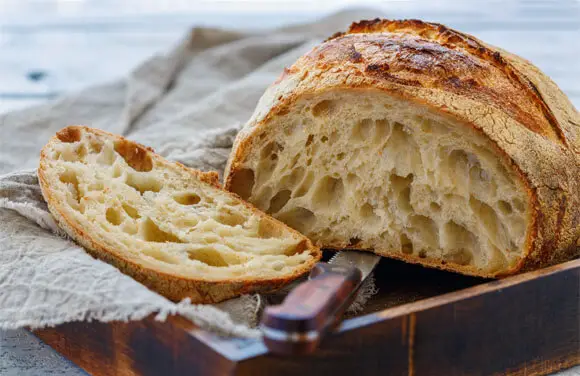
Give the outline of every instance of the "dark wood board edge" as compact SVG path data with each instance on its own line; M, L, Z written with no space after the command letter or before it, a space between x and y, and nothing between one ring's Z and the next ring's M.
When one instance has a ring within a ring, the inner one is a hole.
M67 358L92 375L105 376L115 375L122 376L145 375L218 375L231 374L235 364L190 334L196 327L187 320L180 317L171 317L165 322L156 321L153 315L139 321L102 323L98 322L77 322L60 325L56 327L31 331L39 338Z
M548 374L580 363L580 259L552 267L500 280L345 321L336 333L324 341L319 351L315 355L287 358L267 354L262 343L254 340L232 341L221 339L197 328L183 318L173 318L165 324L150 318L137 322L91 323L70 323L34 332L37 336L90 373L97 375L201 374L205 375L240 374L244 375L295 374L308 375L328 372L337 374L442 375L539 375Z
M580 259L554 267L484 284L460 291L393 308L345 322L338 333L324 342L317 353L299 360L282 358L267 354L241 362L237 372L244 375L289 374L331 374L436 375L543 375L580 364Z

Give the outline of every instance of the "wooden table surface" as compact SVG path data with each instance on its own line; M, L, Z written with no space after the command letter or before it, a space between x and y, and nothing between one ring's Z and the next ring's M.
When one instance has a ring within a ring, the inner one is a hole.
M207 25L231 28L266 28L296 22L309 21L355 3L355 1L280 1L254 0L247 2L228 0L218 2L174 0L145 1L141 0L0 0L0 113L49 100L67 92L122 76L139 62L157 52L167 50L193 25ZM447 0L394 0L388 1L368 0L356 2L357 6L365 5L375 7L391 18L418 18L443 23L474 35L487 42L504 48L532 61L553 79L571 99L576 107L580 108L580 0L491 0L479 1ZM22 330L0 332L0 375L84 375L83 371L61 357L34 337ZM569 376L580 376L580 366L558 374ZM0 129L0 137L5 137L4 129Z

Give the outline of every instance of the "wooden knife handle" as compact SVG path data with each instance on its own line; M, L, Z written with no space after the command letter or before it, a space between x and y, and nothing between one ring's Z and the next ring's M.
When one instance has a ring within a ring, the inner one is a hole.
M362 274L358 268L350 266L343 266L324 263L317 263L311 273L309 280L304 282L291 291L281 305L267 307L262 318L261 325L264 342L271 352L279 354L301 354L310 353L315 350L325 333L333 328L334 324L339 322L345 310L352 301L354 294L362 279Z

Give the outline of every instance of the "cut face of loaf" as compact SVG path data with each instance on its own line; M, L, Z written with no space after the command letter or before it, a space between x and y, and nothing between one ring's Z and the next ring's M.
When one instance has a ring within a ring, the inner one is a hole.
M263 210L303 233L320 246L338 248L372 249L379 254L426 259L438 259L447 264L483 273L490 274L513 267L520 259L529 220L527 196L515 173L502 164L486 139L471 129L413 105L381 93L355 93L337 91L297 102L286 115L280 117L270 126L278 132L263 132L245 160L243 169L237 171L231 183L231 189Z
M373 20L354 23L346 33L338 33L306 54L284 71L262 96L254 113L236 139L225 173L226 187L313 239L320 247L361 249L427 266L487 277L499 277L550 265L577 257L580 253L580 114L552 81L528 61L442 25L414 20Z
M320 256L319 250L306 238L277 221L256 210L235 196L219 188L216 173L202 173L165 160L148 149L121 137L85 127L68 127L61 131L43 149L38 173L43 193L51 211L61 226L72 237L87 248L90 253L111 263L151 288L174 300L190 297L193 302L205 303L221 301L243 293L273 290L307 272Z

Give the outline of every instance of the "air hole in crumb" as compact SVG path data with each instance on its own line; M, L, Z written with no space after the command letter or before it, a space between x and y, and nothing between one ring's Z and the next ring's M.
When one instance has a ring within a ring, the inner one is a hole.
M220 253L216 250L211 248L199 248L201 249L188 250L188 256L190 260L196 260L210 266L219 267L224 267L229 265L224 259Z
M420 118L419 121L421 121L421 130L425 133L431 133L432 131L432 125L430 121L426 119L421 120Z
M438 228L435 222L431 219L425 216L419 215L413 215L410 220L411 227L411 231L415 232L419 234L421 240L426 243L433 248L439 248Z
M518 199L514 199L512 202L514 207L515 207L517 211L522 212L525 210L525 206L523 202L522 201Z
M211 244L220 242L220 240L221 240L219 236L212 234L208 235L207 235L202 239L204 244Z
M441 207L438 203L432 202L430 204L430 208L433 212L437 213L440 212L441 208Z
M372 206L368 203L366 203L361 207L360 212L361 216L364 218L370 217L374 215L374 210Z
M410 186L413 180L413 175L411 174L406 177L402 177L397 175L391 175L389 178L390 184L393 189L396 193L400 193L402 191L406 188Z
M342 152L340 153L336 156L336 158L339 162L340 161L344 159L345 158L345 154L346 153Z
M78 203L80 196L79 188L79 184L77 176L75 172L71 170L67 170L61 174L59 178L61 182L66 183L67 189L71 194L74 200Z
M359 177L355 174L352 173L348 173L347 176L346 180L348 185L352 185L357 183L359 179Z
M495 193L495 188L492 183L490 175L487 171L482 169L478 163L470 167L469 174L469 184L473 187L472 189L473 191L488 192L492 197Z
M301 197L305 195L310 189L311 188L314 181L314 175L312 172L308 172L306 176L300 184L300 185L296 190L294 193L294 197Z
M406 177L401 177L397 175L391 175L389 179L390 180L390 184L393 190L397 195L397 204L406 214L410 213L413 209L410 202L410 186L413 180L413 176L414 175L410 174Z
M328 141L328 137L327 136L323 136L321 139L322 144L323 143L326 143Z
M289 256L290 256L304 252L308 247L308 240L304 239L295 245L292 245L289 247L284 251L284 255Z
M279 186L282 187L293 188L304 179L305 171L306 170L302 167L298 167L294 169L293 169L291 173L282 177L280 180Z
M150 172L153 168L153 161L148 150L144 147L140 145L130 141L126 140L122 140L115 142L114 147L115 151L123 158L130 167L137 171L142 172Z
M478 246L476 236L464 227L453 221L449 221L444 225L442 233L442 244L448 254L443 256L449 261L463 265L465 265L472 262L472 253L467 250L476 250Z
M267 158L260 161L256 169L258 171L257 180L260 182L267 182L276 168L276 162L271 161L269 158ZM235 179L235 172L234 174L232 179ZM252 186L254 179L252 175ZM234 180L232 180L233 185Z
M469 204L474 214L479 221L484 224L488 234L493 235L497 234L498 228L498 220L497 215L493 209L488 205L472 196L470 196Z
M143 239L147 241L154 242L163 243L167 242L176 243L184 243L178 237L170 233L163 230L148 217L142 224L141 228Z
M300 207L295 207L287 212L283 213L279 216L279 219L291 227L302 233L309 232L312 228L316 221L314 213L307 209Z
M328 116L333 110L335 106L335 103L331 100L324 100L320 102L313 106L312 111L313 116L317 117L324 116Z
M348 247L354 247L358 246L361 242L361 239L357 237L353 237L349 239Z
M295 168L295 167L298 162L300 158L300 155L298 154L293 157L291 162L288 166L292 169Z
M161 182L149 175L144 175L131 173L127 175L126 184L137 190L141 195L148 191L155 192L159 192L163 186Z
M398 122L393 122L392 127L391 134L386 145L396 153L403 154L407 155L410 151L409 146L413 145L414 143L411 136L408 134L404 125Z
M466 170L468 165L469 165L469 158L467 154L464 150L458 149L454 149L449 155L449 159L452 166L462 166L462 168Z
M173 196L173 199L179 204L188 206L190 205L194 205L200 202L200 198L197 194L188 192L179 194Z
M216 219L218 222L227 226L236 227L234 226L242 225L245 223L246 219L244 216L238 213L227 212L223 212L218 215Z
M314 136L313 135L309 135L306 142L305 146L307 147L311 145L314 139Z
M85 158L87 154L87 150L85 145L83 144L81 144L76 150L77 158L82 160L83 159Z
M495 246L491 246L489 249L487 268L489 271L493 271L500 270L505 268L507 264L507 259L502 251Z
M234 172L231 181L231 188L233 192L237 194L243 199L247 200L251 196L254 184L254 174L253 170L249 169L241 169Z
M79 161L78 148L79 147L76 148L72 145L62 145L62 150L59 155L59 159L70 162L75 162Z
M278 143L274 141L270 142L261 150L260 155L262 159L269 157L274 154L278 153L278 152L283 150L283 147Z
M337 179L329 176L326 176L320 180L313 195L313 200L320 206L324 208L328 208L332 205L341 205L342 197L344 193L344 188L343 183L341 179Z
M320 144L319 143L315 143L310 146L311 147L307 150L307 154L310 155L315 156L317 155L320 148Z
M399 195L397 202L399 206L404 212L409 213L413 210L412 206L410 202L410 187L406 187Z
M263 186L256 194L257 198L254 202L254 205L259 208L263 209L268 207L268 203L274 194L271 186Z
M511 214L513 210L511 205L508 202L501 200L498 202L498 206L501 212L505 215Z
M281 227L275 222L271 219L267 217L263 217L259 222L258 233L258 237L267 239L270 238L277 237L281 236L283 231Z
M366 203L361 207L360 212L360 214L363 219L371 226L375 224L379 221L380 221L380 217L376 214L374 209L375 209L371 204L367 203Z
M379 144L383 142L389 135L390 131L390 125L388 121L386 120L377 120L375 123L375 129L374 142L375 144Z
M289 186L293 187L297 184L304 180L305 174L305 169L302 167L297 167L292 170L292 172L289 177L289 181L288 182Z
M291 196L291 191L289 190L283 190L279 192L270 200L270 204L267 213L271 214L272 213L276 213L280 211L286 204L289 200Z
M79 128L75 127L68 127L59 131L56 135L58 139L62 142L66 143L70 143L77 142L81 140L81 131Z
M127 213L127 215L134 219L137 219L141 217L138 212L135 208L129 205L124 203L122 206L123 210Z
M199 223L198 219L194 218L187 218L180 221L179 220L178 226L183 229L186 229L190 230L194 228Z
M354 125L352 129L352 133L351 136L354 141L364 141L368 140L371 135L373 131L374 122L370 119L364 119Z
M106 220L113 225L117 226L122 223L122 220L120 212L116 209L111 207L106 210Z
M411 241L407 235L403 233L401 235L400 233L401 251L405 254L412 254L413 252L413 245Z
M424 250L420 250L418 254L419 258L426 258L426 251Z
M91 152L96 154L101 152L104 144L99 141L95 140L91 140L90 142L90 146Z

